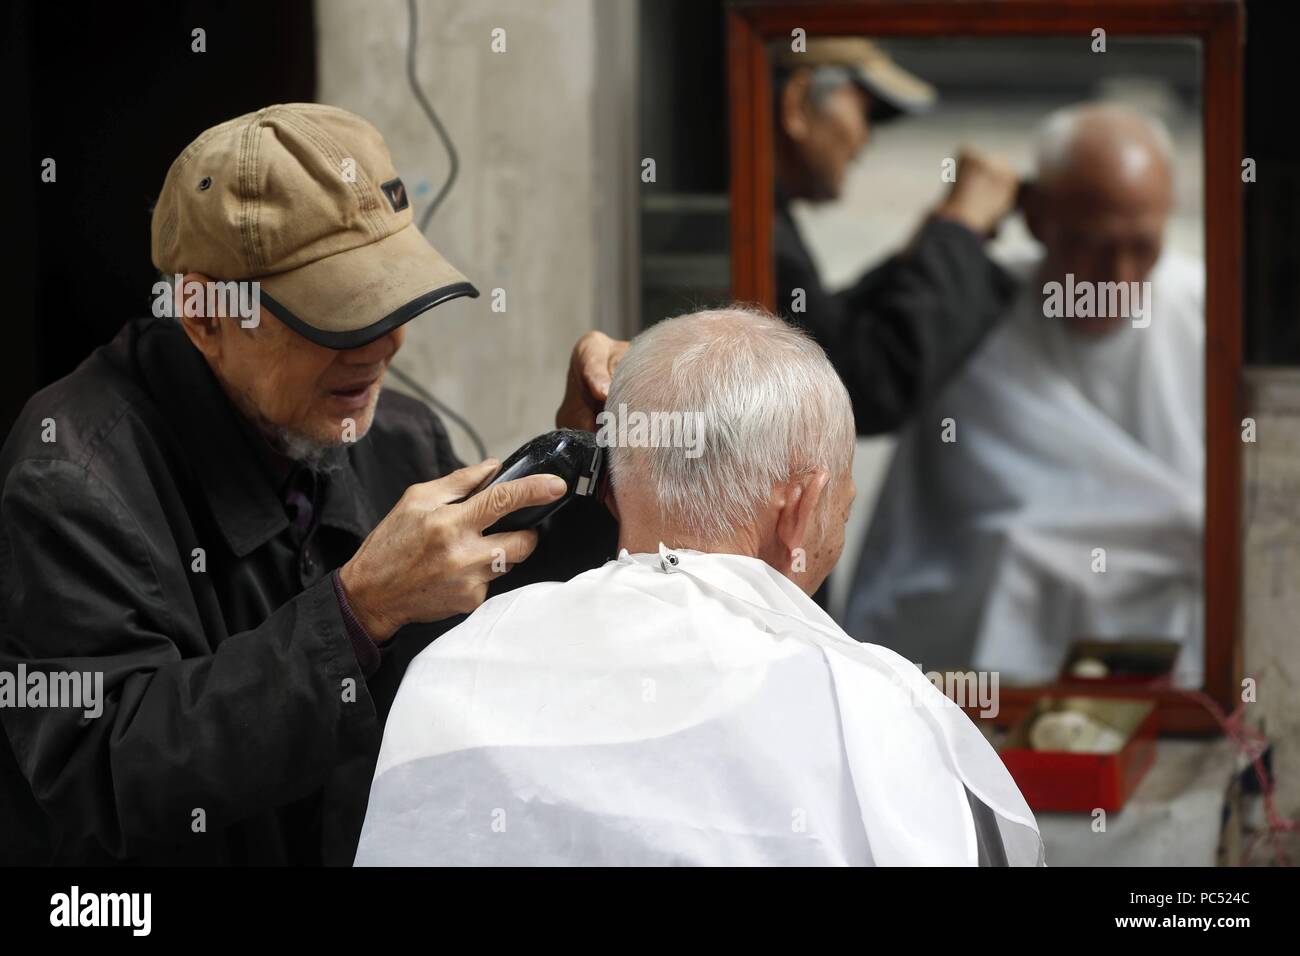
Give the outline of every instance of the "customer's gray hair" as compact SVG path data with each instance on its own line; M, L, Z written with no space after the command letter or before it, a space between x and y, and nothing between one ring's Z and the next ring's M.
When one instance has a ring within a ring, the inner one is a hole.
M847 391L822 349L805 333L764 311L736 306L684 315L660 322L636 338L616 370L605 409L613 413L678 412L697 415L704 431L700 456L691 458L681 447L611 447L611 474L616 492L647 481L664 526L690 535L705 545L727 540L737 529L752 526L776 484L826 468L834 480L843 478L851 465L855 438L853 414Z
M1078 104L1053 111L1040 123L1035 136L1036 172L1040 180L1070 170L1076 152L1086 137L1104 134L1112 148L1136 145L1145 147L1172 171L1174 167L1175 148L1169 130L1160 119L1124 103L1103 101Z

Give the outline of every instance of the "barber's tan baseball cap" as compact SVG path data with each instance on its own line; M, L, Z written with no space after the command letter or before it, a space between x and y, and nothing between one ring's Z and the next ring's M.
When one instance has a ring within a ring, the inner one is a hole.
M155 267L168 275L198 272L214 280L259 280L261 300L276 316L310 341L334 349L354 348L373 341L421 313L453 298L479 295L474 286L430 245L413 222L410 198L378 130L361 117L339 108L314 104L273 105L215 126L197 137L171 165L152 218L152 256Z
M794 50L790 41L782 41L771 48L774 63L787 69L795 69L802 66L813 68L842 68L845 72L845 78L859 84L872 98L873 102L885 106L885 117L902 113L922 113L932 108L937 98L934 87L898 65L881 46L862 36L808 37L803 51Z

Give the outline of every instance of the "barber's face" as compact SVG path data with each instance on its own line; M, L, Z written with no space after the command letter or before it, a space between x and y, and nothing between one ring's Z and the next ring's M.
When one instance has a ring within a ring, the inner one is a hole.
M783 95L790 99L783 106L783 127L802 169L802 183L792 189L802 197L813 200L828 200L837 198L842 194L849 166L865 147L869 139L869 97L855 84L847 82L825 95L819 103L814 103L810 94L811 71L803 70L789 80Z
M1032 227L1046 248L1046 265L1051 277L1062 282L1067 274L1073 274L1075 282L1110 283L1141 282L1147 280L1161 252L1165 225L1170 211L1171 199L1170 191L1157 185L1142 189L1110 190L1111 195L1098 189L1061 190L1041 197L1041 212ZM1128 316L1067 319L1074 330L1082 334L1100 334L1125 324Z
M324 446L341 444L350 420L351 437L358 439L370 428L384 373L404 340L404 326L361 348L339 351L320 346L298 335L262 305L257 327L244 329L237 319L210 319L207 325L216 327L196 336L187 320L187 329L240 410L260 427L272 426Z

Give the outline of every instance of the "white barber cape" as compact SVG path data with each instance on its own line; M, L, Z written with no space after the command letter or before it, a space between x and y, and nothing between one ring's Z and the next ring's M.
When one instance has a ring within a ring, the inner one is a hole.
M1052 680L1075 638L1168 637L1183 642L1174 676L1178 684L1200 686L1202 670L1202 544L1204 445L1204 274L1198 264L1166 254L1151 273L1150 326L1140 329L1127 322L1111 334L1092 341L1071 334L1061 319L1044 317L1042 286L1031 279L1035 262L1012 267L1026 282L1007 320L901 437L862 550L845 619L855 637L892 647L929 670L960 666L999 671L1004 680ZM956 442L942 441L942 421L954 421ZM1099 574L1096 549L1104 549L1105 571Z
M540 583L495 597L415 658L405 676L388 718L355 864L360 865L662 865L975 864L980 858L976 798L986 827L994 819L1010 864L1040 864L1042 845L1033 816L1000 759L972 722L910 663L888 650L855 642L790 581L758 559L666 549L659 554L628 554L564 583Z

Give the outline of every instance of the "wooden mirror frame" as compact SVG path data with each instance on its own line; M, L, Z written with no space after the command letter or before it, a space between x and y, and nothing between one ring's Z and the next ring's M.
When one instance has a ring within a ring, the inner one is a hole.
M772 226L774 186L771 74L766 45L802 27L808 35L1024 37L1038 35L1076 36L1089 43L1093 29L1104 28L1107 37L1160 35L1191 37L1201 41L1203 71L1202 106L1206 288L1206 438L1204 562L1205 681L1202 694L1168 688L1156 690L1111 690L1073 683L1001 689L997 725L1015 722L1044 692L1151 698L1156 702L1161 733L1208 734L1221 730L1210 706L1232 713L1239 699L1241 675L1241 430L1243 414L1241 381L1242 137L1243 10L1238 0L858 0L730 0L727 12L728 74L730 125L731 270L733 299L775 308Z

